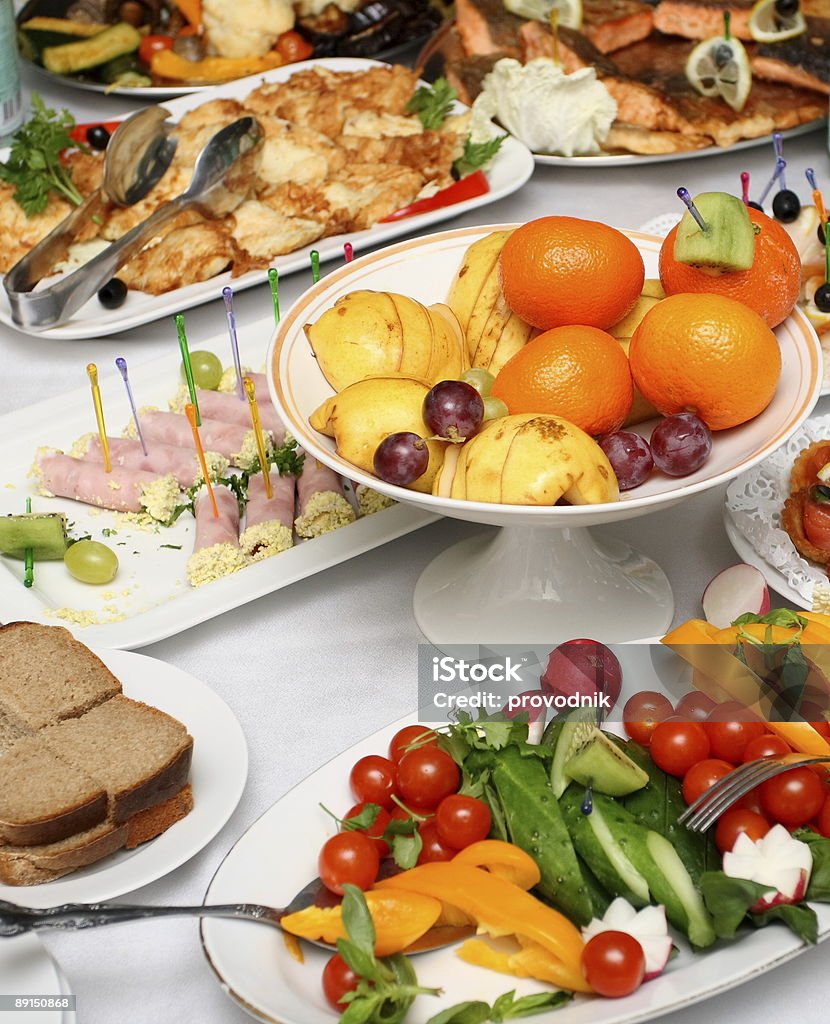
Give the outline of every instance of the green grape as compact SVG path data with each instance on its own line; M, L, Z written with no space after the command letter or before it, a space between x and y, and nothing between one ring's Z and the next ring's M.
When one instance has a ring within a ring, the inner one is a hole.
M117 573L119 565L117 555L105 544L89 540L80 540L70 546L66 551L64 557L65 566L70 574L79 581L90 584L104 584L113 580Z
M500 399L496 397L488 395L484 400L484 421L500 418L508 415L509 411L507 405Z
M472 386L484 397L489 396L496 378L488 371L482 368L472 368L467 370L461 375L461 379Z
M202 350L189 353L194 381L197 387L208 390L216 390L220 383L223 372L222 362L214 353ZM186 375L182 364L182 376L186 381Z

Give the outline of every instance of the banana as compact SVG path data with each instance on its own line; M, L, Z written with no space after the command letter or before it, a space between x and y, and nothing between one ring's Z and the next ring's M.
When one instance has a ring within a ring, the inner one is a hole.
M481 291L494 268L498 269L499 260L502 248L512 231L496 231L474 243L466 250L463 260L450 289L448 304L455 314L466 337L471 317L479 302Z

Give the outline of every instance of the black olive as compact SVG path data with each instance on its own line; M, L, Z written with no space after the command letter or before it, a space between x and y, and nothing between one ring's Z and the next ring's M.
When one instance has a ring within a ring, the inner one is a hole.
M96 150L102 151L106 149L111 137L110 132L102 125L95 125L87 130L87 142L90 147Z
M748 207L755 209L763 213L763 208L761 204L750 200L747 204Z
M800 6L799 0L776 0L775 5L775 13L781 17L788 18L792 17L798 13Z
M810 497L815 502L819 504L826 504L830 503L830 487L819 484L812 487Z
M733 53L732 48L727 44L719 44L716 48L713 54L713 59L717 68L722 69L733 59Z
M120 278L112 278L98 290L98 298L101 305L108 309L115 309L121 306L126 299L128 291L126 284Z
M821 312L830 313L830 284L824 283L815 291L814 300L816 306Z
M775 196L772 204L772 208L775 218L784 223L790 223L796 220L801 210L801 205L796 193L789 189L782 189Z

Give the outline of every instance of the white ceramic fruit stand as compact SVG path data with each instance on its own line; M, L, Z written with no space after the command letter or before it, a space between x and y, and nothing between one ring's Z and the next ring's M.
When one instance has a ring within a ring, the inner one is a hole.
M451 230L403 242L348 264L305 293L284 318L269 349L268 367L272 396L302 447L344 476L432 512L499 528L495 536L467 539L438 556L424 571L415 589L414 608L419 628L435 646L485 642L492 645L559 641L588 632L610 642L661 634L669 627L674 609L671 588L660 566L624 544L594 537L589 528L662 510L728 480L765 458L788 438L808 416L818 398L822 379L821 348L812 327L798 310L776 330L782 352L782 372L775 398L763 413L745 425L715 434L712 455L699 471L680 479L655 472L644 484L612 503L586 506L522 506L448 499L393 486L355 468L336 454L333 440L314 431L307 423L312 412L334 393L319 369L303 331L304 325L315 321L343 295L355 289L401 292L427 304L444 301L467 246L492 231L512 224ZM647 276L656 277L660 239L629 232L644 257ZM654 425L653 421L634 428L647 437Z

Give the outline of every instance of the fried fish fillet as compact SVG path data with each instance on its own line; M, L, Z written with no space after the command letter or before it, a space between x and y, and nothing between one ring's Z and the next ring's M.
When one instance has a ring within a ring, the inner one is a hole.
M347 166L336 179L324 184L322 190L332 209L340 216L349 217L349 230L357 231L366 229L396 210L412 202L418 194L423 184L423 177L415 170L397 165L380 163L368 164L355 163Z
M264 131L261 159L257 174L256 192L288 182L302 184L326 179L340 170L346 162L347 155L334 141L324 134L271 115L259 114L258 119Z
M70 203L61 199L51 198L45 210L28 218L19 204L13 198L15 187L5 183L0 184L0 267L0 272L4 273L9 270L68 215L72 208Z
M230 218L230 232L235 243L248 257L245 268L267 266L274 257L285 254L312 243L322 236L326 227L326 219L306 214L293 215L259 200L248 200L239 206Z
M345 135L338 140L341 147L355 159L367 164L399 165L417 171L421 177L422 184L428 181L437 181L440 187L450 183L453 162L463 153L463 140L454 133L428 131L412 137L373 138Z
M235 265L242 255L233 239L220 222L204 221L172 230L156 245L145 249L119 270L119 275L130 288L157 295L194 283L208 280Z

